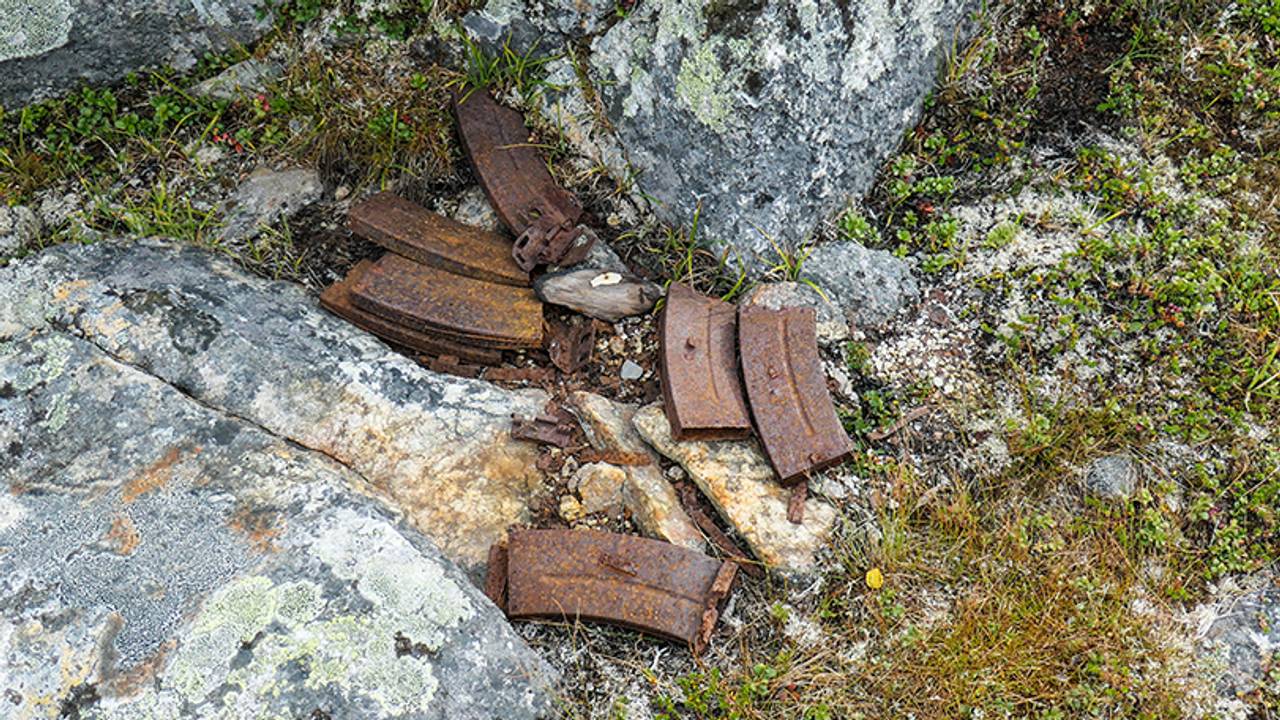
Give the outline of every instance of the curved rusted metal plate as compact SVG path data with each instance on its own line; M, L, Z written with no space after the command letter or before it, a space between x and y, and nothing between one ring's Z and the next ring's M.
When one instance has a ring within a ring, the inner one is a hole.
M760 307L742 307L739 311L738 335L743 375L756 430L773 467L784 486L802 481L811 473L843 462L852 454L853 446L835 412L817 349L814 311L810 308L788 308L773 310Z
M393 344L431 355L451 355L470 362L488 365L499 365L502 361L501 350L474 347L417 331L394 323L360 309L352 303L351 286L374 265L368 261L362 261L353 268L343 280L330 286L320 296L320 304L334 314L363 329Z
M365 311L419 331L440 335L458 342L505 349L540 347L542 340L542 306L530 289L492 283L449 273L388 252L354 283L351 291L353 304Z
M484 90L475 90L466 95L460 94L454 97L454 107L460 130L460 139L483 188L503 224L515 234L520 235L550 210L558 211L563 219L575 224L583 210L575 197L556 184L536 148L530 141L530 134L520 113L499 104Z
M546 618L596 621L614 624L690 644L699 652L711 635L721 601L727 594L737 566L664 542L594 530L512 530L507 548L507 614L514 619Z
M500 235L462 224L427 210L390 192L381 192L352 207L348 216L348 226L355 233L397 254L446 271L490 282L523 287L531 285L529 275L516 264L511 253L511 242Z
M557 184L535 146L520 114L499 104L484 90L454 96L454 110L458 121L460 138L481 185L503 224L517 236L510 253L518 266L528 272L538 265L577 261L585 257L596 237L577 225L584 211L577 199Z
M736 339L736 311L733 305L700 294L683 284L672 283L659 322L660 359L665 408L676 440L712 440L741 439L750 435L751 425L738 371Z

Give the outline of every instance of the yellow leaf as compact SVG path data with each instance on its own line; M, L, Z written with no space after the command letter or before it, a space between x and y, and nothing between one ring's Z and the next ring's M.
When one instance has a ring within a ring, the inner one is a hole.
M884 584L884 577L882 571L878 568L872 568L866 572L865 581L867 586L873 590L879 590Z

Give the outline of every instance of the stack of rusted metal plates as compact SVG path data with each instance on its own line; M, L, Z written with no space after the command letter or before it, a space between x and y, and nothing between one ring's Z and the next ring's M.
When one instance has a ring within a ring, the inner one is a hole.
M478 178L498 216L516 240L455 222L390 193L379 194L350 209L349 226L352 231L390 251L375 262L363 262L320 296L324 307L392 343L430 355L486 365L500 364L502 351L541 347L544 329L542 306L530 288L530 272L540 265L574 263L586 256L595 240L594 233L579 224L584 211L575 197L557 185L535 148L520 114L495 102L486 92L458 93L453 102L460 136ZM553 345L552 359L563 369L580 365L580 356L592 346L578 334Z
M352 208L348 223L353 232L390 250L377 261L359 263L344 280L328 288L320 298L324 307L357 325L393 343L429 355L453 356L472 363L499 364L502 351L538 347L542 344L543 322L542 306L529 286L529 274L518 267L510 252L510 242L498 235L454 222L389 193L381 193Z
M717 299L706 297L677 282L669 290L659 327L661 370L666 411L676 440L723 440L749 437L753 428L782 484L798 488L799 506L802 510L805 481L815 472L845 461L854 449L834 409L818 353L814 310L796 307L775 310L759 307L735 307ZM791 517L796 520L796 502Z

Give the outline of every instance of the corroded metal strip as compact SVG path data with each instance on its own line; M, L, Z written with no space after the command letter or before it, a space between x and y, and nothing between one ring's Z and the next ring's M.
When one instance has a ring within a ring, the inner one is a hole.
M352 302L351 287L374 265L368 261L362 261L353 268L345 278L326 289L320 296L320 304L334 314L363 329L393 344L431 355L451 355L466 361L486 365L499 365L502 361L502 354L500 350L476 347L421 332L395 323L356 307Z
M543 320L541 304L529 289L491 283L450 273L418 263L388 252L351 286L352 302L361 309L401 325L459 342L506 349L537 347L541 345Z
M705 646L718 616L719 604L729 592L736 566L665 542L599 531L581 530L513 530L508 545L507 614L514 619L549 618L606 622L690 644L699 653Z
M355 233L397 254L449 272L495 283L518 286L530 286L530 276L516 264L511 254L511 242L500 235L462 224L427 210L390 192L381 192L351 208L348 217L348 227Z
M682 507L703 534L719 553L727 557L753 578L764 578L764 571L760 564L750 559L738 544L723 531L715 523L702 509L696 497L696 492L691 484L685 482L678 485L678 493Z
M580 317L575 320L552 323L548 348L548 354L552 364L562 372L570 375L580 369L590 361L595 346L596 334L594 325L589 319Z
M736 352L736 317L733 305L700 294L683 284L672 283L659 322L661 372L666 413L676 440L717 440L746 438L750 434L751 425L738 372Z
M798 483L793 486L789 500L787 516L789 522L793 524L799 525L803 524L805 511L805 506L808 495L808 482L804 481Z
M479 181L503 224L517 236L511 253L518 265L527 271L540 264L552 264L584 258L595 237L577 226L584 209L574 196L556 184L535 146L530 141L530 134L520 113L500 105L484 90L454 96L454 109L459 125L459 135Z
M508 555L506 546L502 543L495 543L490 549L488 559L487 569L483 589L484 593L499 609L506 610L508 563Z
M851 455L853 447L835 412L817 349L814 311L810 308L789 308L774 310L758 307L742 307L739 311L738 334L743 375L757 432L773 467L784 485L791 485L804 480L810 473L841 463Z

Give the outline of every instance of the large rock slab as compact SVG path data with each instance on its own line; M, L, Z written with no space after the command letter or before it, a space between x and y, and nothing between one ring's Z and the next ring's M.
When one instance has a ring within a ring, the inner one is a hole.
M728 523L733 526L760 560L772 569L790 575L803 576L814 575L817 570L817 554L829 541L837 513L828 503L812 496L806 501L803 524L793 524L786 518L790 492L779 485L774 472L755 441L681 442L673 440L670 424L660 404L650 404L636 412L632 421L639 434L659 452L681 465Z
M58 717L92 720L207 718L527 719L549 716L551 671L518 638L497 610L439 550L376 500L356 493L361 477L321 452L304 449L236 415L209 407L155 376L122 361L93 342L51 324L15 334L10 323L0 347L0 701L9 720Z
M1266 572L1249 580L1249 591L1222 600L1212 610L1213 619L1202 639L1209 657L1214 660L1217 690L1225 700L1271 696L1280 693L1280 683L1275 674L1276 663L1280 655L1280 575Z
M810 235L820 221L869 188L881 163L895 150L904 131L916 122L923 100L934 85L940 62L967 13L978 6L973 0L901 0L897 2L821 3L816 0L729 0L711 3L682 0L647 0L594 40L589 60L601 101L627 152L640 190L657 201L654 208L668 223L689 224L700 206L699 230L708 237L733 246L757 263L776 263L774 244L791 248ZM526 0L524 18L536 23L542 15Z
M161 379L196 401L257 426L281 438L334 459L385 496L452 559L475 571L485 561L489 545L504 536L507 527L530 519L529 505L543 490L535 446L509 438L510 414L535 415L548 399L541 391L510 392L485 383L430 373L369 335L322 311L304 289L292 284L260 280L205 251L154 244L103 243L90 246L61 245L0 270L0 338L57 328L82 337L112 358Z
M900 310L913 304L918 299L919 289L908 262L887 251L868 249L856 242L846 241L819 245L803 260L802 274L822 289L828 300L843 308L848 321L856 327L879 326L892 319Z
M260 14L261 0L40 0L0 0L0 105L11 108L60 93L83 84L102 84L117 81L133 70L167 65L179 69L191 68L207 51L219 51L255 40L271 26L270 16Z

